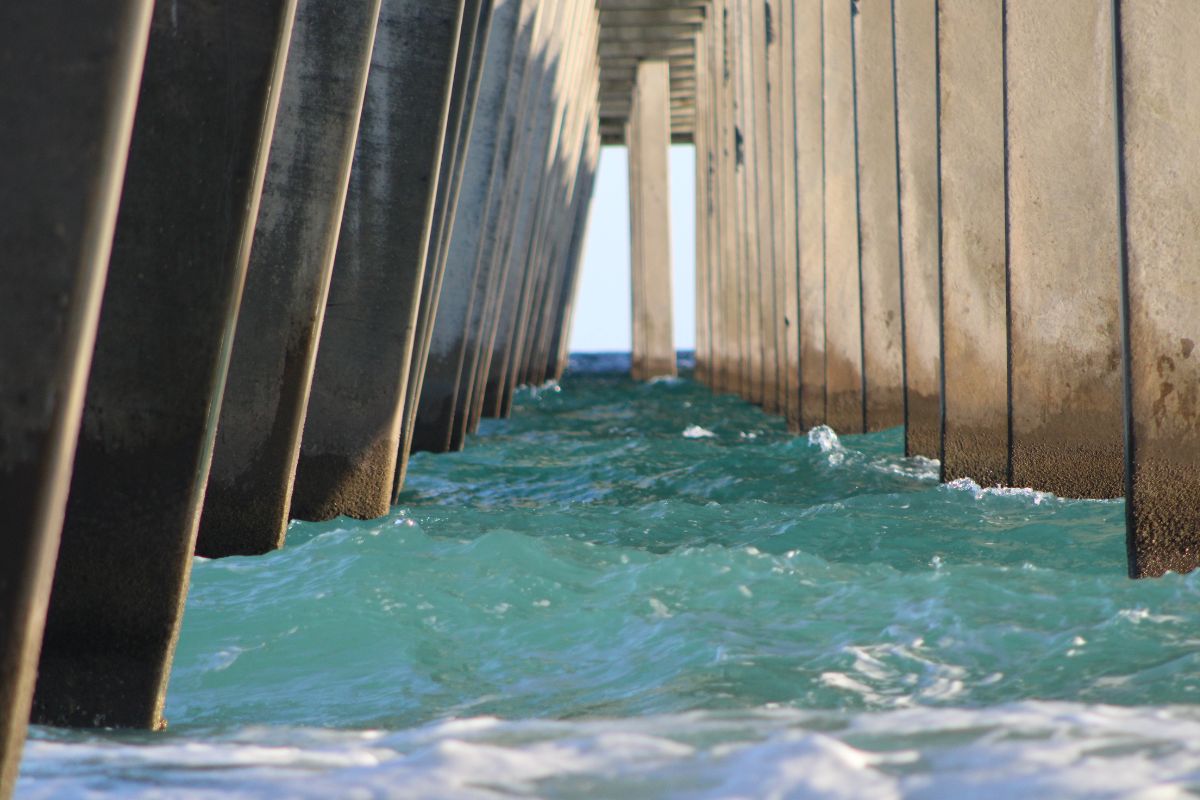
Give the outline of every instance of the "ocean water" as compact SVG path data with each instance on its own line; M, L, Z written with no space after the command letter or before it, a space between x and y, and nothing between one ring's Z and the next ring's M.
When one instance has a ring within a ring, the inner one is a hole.
M1122 502L1066 501L1030 491L938 484L936 463L902 457L902 431L840 437L826 428L797 438L756 408L683 379L636 385L622 377L623 359L578 355L562 384L522 391L510 421L488 421L462 454L415 457L403 502L388 519L293 524L287 549L263 558L197 562L172 680L164 734L34 730L26 752L18 798L224 798L797 797L863 798L1194 797L1200 787L1200 576L1133 582L1125 579Z

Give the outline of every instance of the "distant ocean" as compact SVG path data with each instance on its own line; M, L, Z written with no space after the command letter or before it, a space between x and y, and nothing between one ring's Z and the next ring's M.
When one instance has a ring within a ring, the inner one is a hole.
M939 486L936 462L903 458L901 430L843 438L824 428L796 438L777 420L732 397L716 397L687 378L637 385L625 378L626 357L579 355L562 384L521 391L511 420L486 422L463 454L415 456L401 505L384 521L292 524L287 549L263 558L197 562L171 686L166 734L33 730L18 787L19 798L658 798L944 798L1195 797L1200 782L1200 576L1133 583L1125 578L1122 502L1065 501L1032 491L983 489L969 482Z

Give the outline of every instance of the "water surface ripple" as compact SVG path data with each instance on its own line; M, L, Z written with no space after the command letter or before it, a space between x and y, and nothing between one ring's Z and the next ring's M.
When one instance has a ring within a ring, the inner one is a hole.
M599 797L1191 797L1200 794L1200 576L1133 583L1124 577L1123 503L1063 500L1030 491L938 484L936 463L902 457L901 431L839 438L826 428L795 438L775 419L732 397L716 397L687 379L635 385L618 374L625 361L578 355L564 384L522 391L511 420L487 422L462 454L414 457L403 501L386 520L292 524L287 549L263 558L197 562L171 686L166 735L32 731L18 797Z

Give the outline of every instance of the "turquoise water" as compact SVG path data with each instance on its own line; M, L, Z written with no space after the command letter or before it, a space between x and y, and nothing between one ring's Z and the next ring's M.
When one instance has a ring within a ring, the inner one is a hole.
M712 797L1172 797L1200 795L1200 576L1134 583L1124 578L1123 503L1062 500L1030 491L938 485L936 463L902 457L902 431L839 438L826 428L798 438L755 408L685 380L636 385L617 374L619 359L579 356L562 385L522 391L511 420L486 422L465 453L415 457L403 503L384 521L293 524L286 550L260 558L197 562L170 691L167 734L32 732L17 797Z

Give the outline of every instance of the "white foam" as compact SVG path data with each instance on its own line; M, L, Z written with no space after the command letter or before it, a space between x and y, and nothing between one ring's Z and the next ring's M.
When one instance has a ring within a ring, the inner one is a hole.
M979 500L986 496L1022 498L1033 502L1034 506L1059 499L1056 495L1027 488L1017 488L996 486L984 488L970 478L961 478L944 484L945 489L968 492L975 500Z
M716 438L717 434L712 431L694 424L687 427L681 434L685 438L691 439L708 438Z
M453 720L394 733L248 728L208 741L177 736L135 741L90 736L76 741L34 740L29 743L18 789L21 800L99 795L132 798L296 797L447 798L578 797L583 786L590 796L738 798L934 798L1089 797L1184 798L1200 774L1200 709L1192 707L1139 708L1031 701L985 708L918 707L876 712L803 711L774 707L739 713L711 712L608 720L510 722L488 717ZM826 684L870 694L869 678L830 672ZM861 651L857 666L869 672L888 671L878 652ZM906 647L911 656L920 648L916 640Z
M819 447L822 453L841 452L845 451L836 432L829 426L821 425L811 429L808 434L808 440L809 444Z

